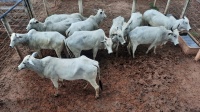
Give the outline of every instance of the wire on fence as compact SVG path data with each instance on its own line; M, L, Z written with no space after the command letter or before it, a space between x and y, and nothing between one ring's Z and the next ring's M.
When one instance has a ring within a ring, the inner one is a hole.
M5 17L13 32L20 33L25 33L26 31L26 25L28 24L29 18L28 14L25 12L25 8L23 2L23 0L19 0L15 3L16 2L4 2L0 3L1 4L5 3L7 5L1 5L0 9L1 17L2 21ZM11 56L18 57L18 55L13 55L15 54L15 50L9 47L10 41L10 39L8 33L6 32L6 28L4 27L2 23L0 25L0 54L0 71L4 69L5 66L6 68L6 64L8 64L9 59L13 57ZM20 46L20 50L23 54L27 53L25 49L27 48L23 47Z

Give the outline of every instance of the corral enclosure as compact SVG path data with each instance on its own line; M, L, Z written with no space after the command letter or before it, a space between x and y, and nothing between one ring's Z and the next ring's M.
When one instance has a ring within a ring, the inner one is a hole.
M200 88L200 63L194 61L195 55L185 55L179 46L175 46L169 42L161 48L157 48L157 54L154 54L151 50L149 54L145 54L145 53L149 45L140 45L136 51L136 57L134 60L128 53L125 46L120 46L119 51L119 57L115 57L115 53L108 55L106 50L100 50L97 55L97 61L99 61L101 69L101 76L104 88L100 95L101 95L100 99L94 100L94 89L90 85L84 90L83 88L87 82L82 80L72 81L64 81L64 87L60 87L60 97L55 97L53 96L55 88L49 79L42 79L34 71L26 70L18 71L17 67L21 60L15 50L9 47L10 40L3 25L0 24L0 91L0 111L4 112L15 111L25 112L30 111L46 112L53 111L51 112L76 111L118 111L122 112L127 111L144 112L142 111L153 112L167 112L171 111L186 112L196 112L200 111ZM83 0L83 15L87 17L95 13L94 9L103 8L107 16L100 26L105 32L107 36L112 23L112 19L118 16L123 16L127 22L130 17L133 0ZM7 15L7 19L13 31L19 33L26 33L26 26L29 20L29 16L24 9L22 2L18 6ZM197 40L200 40L200 4L199 0L190 0L188 7L185 14L189 18L192 29L190 32ZM57 6L54 8L54 0L46 0L49 14L72 13L78 12L78 0L57 0ZM47 16L45 10L44 5L42 0L30 0L32 4L35 18L43 22ZM180 15L185 2L185 0L171 0L168 12L179 18ZM137 0L136 10L142 13L146 10L150 8L149 4L154 2L154 0ZM11 6L15 4L15 2L7 2L0 0L0 13L1 15ZM167 0L157 0L156 5L160 12L164 12L165 7ZM24 57L31 52L26 47L18 46ZM54 52L50 51L45 51L45 55L56 56Z

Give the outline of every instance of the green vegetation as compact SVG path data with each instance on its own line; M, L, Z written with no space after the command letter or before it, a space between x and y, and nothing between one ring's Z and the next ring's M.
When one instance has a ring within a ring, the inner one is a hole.
M196 38L200 38L200 34L196 32L190 32L192 36L194 36Z
M159 11L158 7L154 6L153 5L152 1L149 5L150 7L150 9L154 9Z

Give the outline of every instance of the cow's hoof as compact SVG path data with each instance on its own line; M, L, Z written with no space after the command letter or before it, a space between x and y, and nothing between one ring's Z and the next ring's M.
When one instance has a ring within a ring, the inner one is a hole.
M99 99L99 95L94 97L96 98L94 99Z
M54 94L54 97L59 97L61 95L57 94Z

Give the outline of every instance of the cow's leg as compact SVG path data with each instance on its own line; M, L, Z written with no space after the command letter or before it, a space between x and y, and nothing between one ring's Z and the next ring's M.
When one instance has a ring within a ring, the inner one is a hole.
M70 49L73 54L75 57L75 58L80 57L81 50L73 47L70 48Z
M64 52L64 53L67 58L70 57L70 54L68 54L68 51L64 43L63 42L63 47L62 48Z
M80 57L80 53L82 52L74 52L74 54L76 58L79 57Z
M96 99L99 98L99 87L96 82L96 79L90 79L92 80L88 80L88 81L94 88L96 92L95 97Z
M116 53L116 57L118 57L118 52L119 42L117 42L116 49L115 48Z
M36 51L38 54L41 59L43 57L42 53L40 49L37 49Z
M133 43L132 46L132 53L134 59L135 57L135 52L138 45L137 43Z
M56 88L56 92L55 92L54 96L58 96L58 79L51 79L51 81L52 81L55 88Z
M64 82L63 79L59 79L60 82L61 80L61 84L60 87L64 86Z
M87 83L84 87L83 89L86 89L88 85L88 81Z
M98 50L98 48L93 48L93 59L95 60Z
M61 58L61 55L62 49L60 48L56 49L55 48L56 55L57 53L58 58Z
M156 54L156 50L157 46L154 46L154 54Z
M73 51L68 47L68 45L66 44L66 47L65 48L67 50L67 53L69 57L72 58L74 55ZM71 50L71 51L70 50ZM72 51L72 52L71 51Z
M147 51L146 50L146 54L148 54L148 52L156 45L152 43L149 47Z
M130 50L131 46L131 43L129 42L127 46L127 49L130 56L131 54Z

